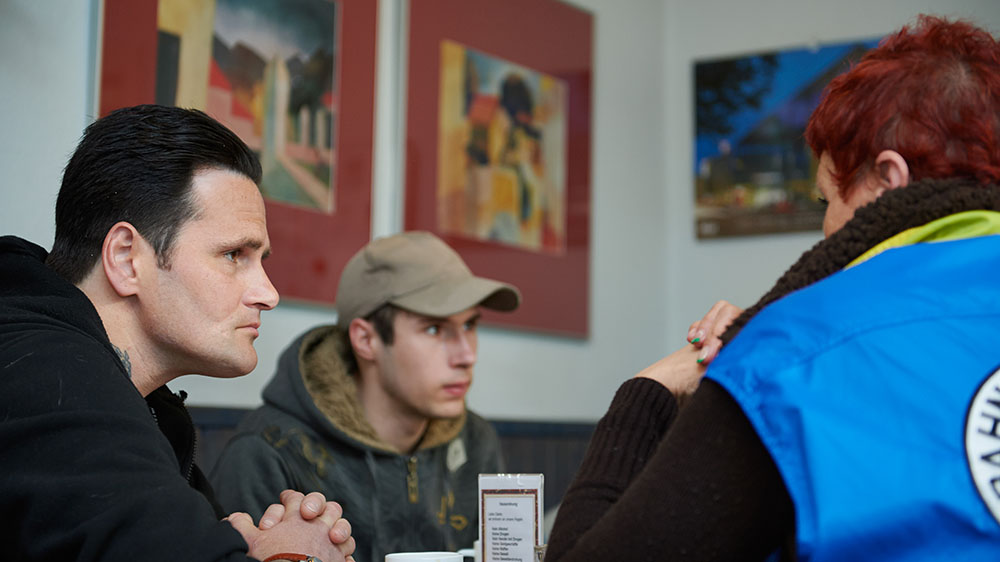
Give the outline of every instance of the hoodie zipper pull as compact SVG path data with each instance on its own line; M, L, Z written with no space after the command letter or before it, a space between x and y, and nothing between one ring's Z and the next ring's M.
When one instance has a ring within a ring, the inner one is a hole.
M409 501L414 504L418 502L419 498L419 494L417 468L417 459L415 456L411 456L407 461L407 476L406 476L408 496Z

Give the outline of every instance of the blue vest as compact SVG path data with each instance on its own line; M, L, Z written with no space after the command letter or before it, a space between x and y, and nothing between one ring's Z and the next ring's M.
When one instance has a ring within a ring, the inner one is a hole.
M801 561L887 561L1000 560L1000 254L1000 235L922 244L893 249L785 297L762 310L711 364L707 376L722 384L739 403L773 457L795 504L797 549Z

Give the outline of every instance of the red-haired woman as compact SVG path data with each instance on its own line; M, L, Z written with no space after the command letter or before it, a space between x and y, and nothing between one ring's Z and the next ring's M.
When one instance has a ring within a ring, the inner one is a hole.
M1000 241L1000 90L1000 45L989 33L963 22L923 17L886 39L831 85L807 126L807 139L818 159L817 187L828 202L823 240L803 255L759 302L737 318L723 335L725 346L700 382L699 347L687 346L623 384L596 429L585 461L564 499L549 542L547 562L579 560L763 560L773 556L811 560L988 560L1000 556ZM682 411L676 399L689 395Z

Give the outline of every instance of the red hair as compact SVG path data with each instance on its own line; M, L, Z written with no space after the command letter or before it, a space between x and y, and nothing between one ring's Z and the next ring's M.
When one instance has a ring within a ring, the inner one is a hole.
M903 27L900 31L887 37L848 71L830 82L821 102L810 118L804 137L818 157L825 152L831 157L836 172L833 176L845 198L853 185L870 170L878 153L887 149L897 151L908 163L911 179L965 177L984 183L1000 183L1000 44L987 32L968 23L921 15L914 28Z

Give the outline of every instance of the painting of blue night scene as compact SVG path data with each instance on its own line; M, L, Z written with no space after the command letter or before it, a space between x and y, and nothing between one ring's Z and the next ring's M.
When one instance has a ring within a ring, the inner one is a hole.
M696 202L696 234L701 239L816 230L821 228L824 210L815 187L817 161L803 138L806 124L830 80L858 61L867 50L877 45L878 38L820 47L796 49L696 62L694 66L695 102L695 136L694 167Z

